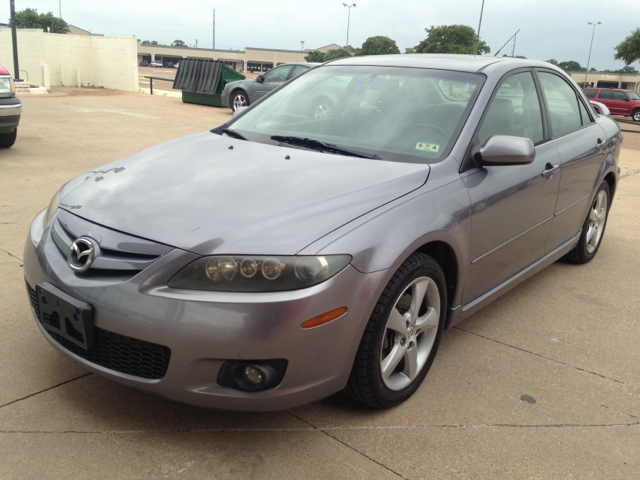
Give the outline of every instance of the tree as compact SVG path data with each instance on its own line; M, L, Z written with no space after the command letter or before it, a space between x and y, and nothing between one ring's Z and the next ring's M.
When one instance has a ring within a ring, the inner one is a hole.
M307 62L312 63L323 63L325 60L325 54L317 50L315 50L310 52L304 57Z
M158 45L158 42L154 40L155 41L149 41L145 40L141 42L141 45Z
M340 48L342 49L337 49L329 50L325 56L324 61L334 60L339 58L350 57L351 55L346 49Z
M634 62L640 60L640 28L637 28L619 44L615 47L616 53L614 57L615 59L624 61L627 66Z
M466 54L474 54L476 39L478 38L474 29L468 26L462 25L443 25L445 26L432 27L424 30L427 32L427 38L414 48L415 53L443 53ZM483 41L479 39L478 46L478 54L490 53L490 47Z
M415 48L412 48L410 47L405 49L405 54L412 54L416 53Z
M592 72L597 72L597 69L593 67L591 67L589 71Z
M503 54L503 57L517 58L520 59L527 59L527 57L518 55L518 56L513 57L509 56L511 55Z
M396 54L401 53L395 41L385 36L375 36L373 37L369 37L363 44L357 55L373 55Z
M176 40L172 42L171 46L178 47L186 47L187 45L181 40Z
M555 59L548 59L550 60L546 60L546 62L556 66L558 66L558 61Z
M581 66L578 62L574 61L565 61L557 64L557 66L566 71L567 72L573 72L586 71L586 68L581 67Z
M56 33L65 34L69 32L69 25L62 19L54 16L52 12L46 14L42 13L38 13L37 9L27 8L16 13L16 25L21 27L30 28L39 28L46 32L49 28L50 33Z
M638 71L633 67L629 65L628 65L620 69L615 71L615 73L628 74L638 73Z

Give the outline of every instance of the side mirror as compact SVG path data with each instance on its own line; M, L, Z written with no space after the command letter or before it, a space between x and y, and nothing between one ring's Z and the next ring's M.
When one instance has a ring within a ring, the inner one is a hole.
M516 165L523 165L532 163L534 161L536 154L533 142L528 138L509 136L497 135L490 138L480 149L480 165L485 166Z
M242 107L235 108L237 109L233 112L232 118L240 114L246 109L249 107L245 106L242 106Z
M264 77L263 75L259 75L256 79L256 82L259 83L263 83L264 81Z
M607 106L599 102L590 99L590 103L594 109L597 114L603 116L610 116L610 112Z

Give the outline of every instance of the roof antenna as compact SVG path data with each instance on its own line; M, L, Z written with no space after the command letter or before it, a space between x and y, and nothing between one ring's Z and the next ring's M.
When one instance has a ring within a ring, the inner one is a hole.
M503 46L498 50L494 56L497 56L504 47L517 35L520 30L520 28L515 34L511 36ZM515 49L515 44L514 47Z

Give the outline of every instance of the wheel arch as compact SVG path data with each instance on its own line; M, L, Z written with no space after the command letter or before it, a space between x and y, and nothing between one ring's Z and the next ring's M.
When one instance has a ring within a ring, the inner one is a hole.
M430 256L439 264L443 271L445 276L447 291L447 308L452 308L457 291L458 285L459 269L458 260L455 251L451 245L443 241L438 240L432 241L421 246L416 251Z
M613 199L615 195L616 185L616 178L614 173L613 172L609 172L604 178L604 179L608 184L610 192L611 199Z

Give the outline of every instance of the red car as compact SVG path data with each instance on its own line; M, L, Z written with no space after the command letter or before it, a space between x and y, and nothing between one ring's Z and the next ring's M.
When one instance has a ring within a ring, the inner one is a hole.
M20 119L22 105L20 101L15 95L15 86L10 74L7 69L0 65L0 148L9 148L14 144L17 136L17 129Z
M616 115L631 116L635 122L640 122L640 96L633 91L620 89L596 88L586 88L583 93L591 100L597 101L608 107L612 115Z

